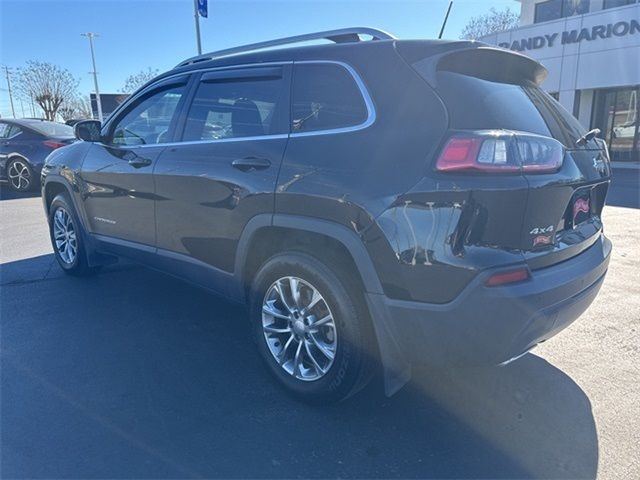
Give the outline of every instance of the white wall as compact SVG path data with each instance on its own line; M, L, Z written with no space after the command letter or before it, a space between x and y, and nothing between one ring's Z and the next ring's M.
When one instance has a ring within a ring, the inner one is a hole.
M622 21L628 22L632 20L640 21L640 2L625 7L603 10L586 14L538 24L526 25L516 29L485 37L480 40L490 44L508 43L511 47L514 41L557 34L552 46L546 44L542 48L527 50L520 52L541 62L549 70L549 75L543 86L547 91L560 93L567 103L572 103L564 92L579 90L634 85L640 84L640 32L619 37L613 35L609 38L597 38L593 40L562 44L561 40L563 32L586 28L590 31L594 26L613 24ZM529 8L526 4L536 2L524 0L523 9Z

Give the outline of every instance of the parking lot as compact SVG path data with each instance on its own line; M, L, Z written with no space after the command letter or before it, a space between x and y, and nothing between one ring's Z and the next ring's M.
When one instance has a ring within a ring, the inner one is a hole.
M637 170L618 171L605 213L605 231L615 244L609 274L599 297L585 315L564 332L508 367L459 371L415 371L413 382L391 399L383 396L380 379L347 402L328 407L313 407L296 402L282 392L267 374L250 340L242 309L169 277L133 265L118 264L89 279L67 278L54 262L39 196L13 196L3 185L0 204L1 426L1 477L149 478L186 477L369 477L374 478L465 477L640 478L640 248Z

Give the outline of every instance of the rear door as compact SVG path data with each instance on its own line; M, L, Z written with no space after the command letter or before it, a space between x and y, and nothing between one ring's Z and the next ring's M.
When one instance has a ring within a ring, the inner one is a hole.
M158 251L166 262L184 260L196 269L232 272L238 240L247 222L256 215L273 212L275 183L288 138L291 65L283 64L266 66L228 69L202 73L196 81L189 101L179 125L179 141L167 147L158 160L154 173L158 200L156 210Z
M175 126L176 113L185 92L188 76L181 76L166 80L143 91L133 99L105 126L106 132L104 143L93 143L86 156L82 168L81 175L84 182L83 188L85 208L92 233L104 236L105 240L118 239L153 248L155 247L155 188L152 174L155 163L167 144L171 140Z

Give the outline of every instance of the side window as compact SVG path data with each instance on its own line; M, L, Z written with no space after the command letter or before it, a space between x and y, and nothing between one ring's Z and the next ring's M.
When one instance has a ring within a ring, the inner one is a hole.
M368 111L361 92L351 74L343 67L333 64L300 64L295 66L294 81L292 99L292 133L334 129L358 125L367 120Z
M9 126L8 134L7 137L10 138L14 137L22 133L22 129L19 127L15 125L11 125L13 126Z
M283 107L282 103L285 98L282 78L266 77L232 78L214 78L202 80L199 86L188 112L183 138L183 141L217 140L228 138L249 137L285 133L277 118Z
M4 123L0 123L0 139L8 139L16 136L22 132L21 128L17 126Z
M168 133L171 121L174 115L179 101L184 91L184 86L180 86L158 91L143 99L118 120L112 130L112 144L131 146L164 143L168 141Z

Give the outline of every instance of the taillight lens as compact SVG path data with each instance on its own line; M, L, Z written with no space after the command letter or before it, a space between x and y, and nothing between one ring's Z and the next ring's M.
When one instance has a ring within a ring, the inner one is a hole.
M52 149L55 149L60 148L66 146L66 144L64 143L59 142L51 140L48 140L43 142L46 146Z
M448 140L436 164L436 170L446 172L521 173L545 173L557 171L562 165L564 154L564 147L557 141L551 138L528 134L489 131L491 132L476 132L468 134L456 134Z

